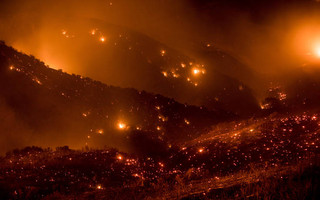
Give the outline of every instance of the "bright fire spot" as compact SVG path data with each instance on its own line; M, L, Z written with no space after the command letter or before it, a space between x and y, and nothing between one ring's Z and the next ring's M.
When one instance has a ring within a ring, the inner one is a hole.
M195 83L194 86L198 86L198 83Z
M160 131L161 129L161 127L159 126L157 126L157 130Z
M99 40L102 42L105 42L105 37L101 36Z
M166 52L165 50L161 50L161 56L163 56L167 53Z
M156 109L159 110L160 110L160 106L156 106Z
M184 120L187 125L189 125L191 123L186 119Z
M198 150L200 154L201 153L204 151L204 150L205 149L201 148Z
M122 160L124 158L120 155L118 155L117 158L118 160Z
M255 129L250 129L250 132L253 132L254 130Z
M164 164L160 162L158 163L160 167L164 167Z
M183 63L181 63L181 67L184 68L187 66Z
M102 135L104 132L104 130L103 129L99 129L97 132L97 133Z
M95 35L96 34L96 30L94 29L92 30L91 31L91 35Z
M12 66L9 67L10 70L14 70L14 67Z
M163 76L166 77L168 76L167 72L162 72Z
M200 70L196 68L193 69L193 74L196 75L200 73Z
M63 30L62 29L62 34L65 35L67 34L67 31Z
M126 124L125 124L121 122L118 123L118 128L122 130L126 128Z
M41 81L37 78L33 78L32 80L37 83L37 84L42 85Z
M95 187L100 190L101 188L102 190L102 186L100 184Z

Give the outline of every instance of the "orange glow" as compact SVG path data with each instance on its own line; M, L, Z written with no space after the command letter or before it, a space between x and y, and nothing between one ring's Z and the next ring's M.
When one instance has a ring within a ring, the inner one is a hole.
M204 150L205 149L201 148L198 150L200 154L201 153L204 151Z
M95 187L100 190L102 189L102 186L100 184Z
M166 52L165 50L161 50L161 56L163 56L167 53Z
M196 68L193 69L193 74L196 75L200 73L200 70Z
M101 36L99 40L102 42L105 42L105 37Z
M124 158L120 155L118 155L117 158L118 160L122 160Z
M103 129L99 129L98 131L97 129L97 133L102 135L104 132L104 130Z
M127 126L127 125L121 122L120 121L117 125L118 129L123 130L128 127Z
M319 46L315 48L314 52L317 57L320 58L320 44Z
M91 31L91 35L95 35L96 34L96 30L94 29L92 30Z
M162 72L163 76L166 77L168 76L167 72Z

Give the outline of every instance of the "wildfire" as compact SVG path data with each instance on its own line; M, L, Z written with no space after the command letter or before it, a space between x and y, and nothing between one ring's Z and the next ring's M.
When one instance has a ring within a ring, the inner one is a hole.
M101 135L105 132L104 131L103 129L99 129L98 131L97 129L97 133Z
M198 75L200 72L200 70L196 68L193 69L193 74L196 75Z
M103 189L101 185L100 184L95 187L99 190Z
M92 30L91 31L91 35L95 35L96 34L96 30L94 29Z
M123 130L127 127L127 125L121 122L120 122L117 124L118 128L118 129Z
M166 52L165 50L161 50L160 52L162 57L163 56L167 53Z
M166 72L162 72L163 76L166 77L168 76L168 73Z
M124 158L120 155L118 155L117 158L118 160L122 160Z
M205 150L202 148L201 148L197 151L200 153L201 153Z
M105 42L105 37L103 36L101 36L99 40L102 42Z

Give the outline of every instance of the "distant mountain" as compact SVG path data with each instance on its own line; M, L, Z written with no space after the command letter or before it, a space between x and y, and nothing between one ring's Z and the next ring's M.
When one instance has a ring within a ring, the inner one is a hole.
M106 85L100 82L77 75L71 75L58 70L51 69L38 59L19 52L1 42L0 47L0 115L1 121L0 125L1 151L7 151L15 147L30 145L48 146L69 145L74 148L89 147L101 147L105 145L129 151L130 138L140 138L132 134L137 132L147 137L167 144L180 143L198 136L215 124L233 118L234 115L221 109L209 110L203 107L184 105L166 97L132 89L125 89Z
M252 73L249 68L221 50L211 49L211 53L201 54L206 56L194 58L157 41L143 34L119 26L107 24L103 22L95 20L80 22L81 26L78 24L65 27L61 30L50 30L50 33L57 33L53 36L49 34L42 43L48 46L45 53L58 60L64 60L74 66L73 67L67 66L77 73L83 74L105 83L122 87L131 87L150 92L156 93L173 98L180 102L185 102L189 104L206 107L213 110L217 107L221 107L225 109L241 115L251 115L256 112L259 108L258 104L251 90L247 85L245 81L253 79ZM238 78L245 73L244 79Z

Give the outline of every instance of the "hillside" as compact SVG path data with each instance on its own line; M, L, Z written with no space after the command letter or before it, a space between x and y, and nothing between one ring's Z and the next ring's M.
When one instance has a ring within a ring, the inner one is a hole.
M254 72L235 58L218 49L211 48L212 55L208 55L211 59L206 59L194 53L184 49L175 49L144 34L127 28L107 23L99 20L81 20L77 18L72 20L78 23L56 25L44 31L49 33L41 42L41 47L33 44L35 49L45 49L38 52L38 56L52 65L78 74L82 74L110 85L134 88L162 95L173 98L179 102L205 107L214 110L217 106L241 115L253 115L259 108L255 95L248 85L248 78L257 79ZM206 47L205 45L196 47L201 49ZM242 79L244 72L247 77Z
M28 145L57 146L66 144L78 149L87 145L91 147L101 147L108 145L127 150L130 140L127 138L133 130L140 131L158 140L170 143L178 143L195 137L218 122L230 119L233 115L222 110L209 111L205 108L185 105L164 97L133 89L124 89L103 84L94 80L76 75L70 75L58 70L51 69L42 62L32 57L19 52L1 42L0 51L0 61L1 115L5 123L1 124L2 139L3 137L2 152L9 150L7 146L12 145L18 147Z

